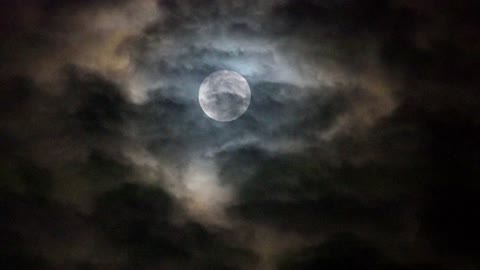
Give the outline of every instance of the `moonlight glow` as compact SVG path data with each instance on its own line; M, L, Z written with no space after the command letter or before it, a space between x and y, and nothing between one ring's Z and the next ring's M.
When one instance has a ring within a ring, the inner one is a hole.
M202 83L199 90L199 102L201 107L206 114L213 119L223 122L226 122L234 120L241 116L249 107L251 95L249 86L246 80L241 75L234 71L222 70L210 74Z

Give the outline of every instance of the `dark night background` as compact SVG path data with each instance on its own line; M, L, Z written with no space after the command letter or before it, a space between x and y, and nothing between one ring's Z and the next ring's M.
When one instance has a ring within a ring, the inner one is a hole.
M479 269L480 265L480 93L479 1L324 0L216 1L186 0L103 1L57 0L1 1L0 18L0 264L2 269L259 269L263 270L358 269L378 270ZM221 123L210 119L202 112L197 99L199 85L208 74L221 69L235 70L247 78L253 95L248 111L236 121Z

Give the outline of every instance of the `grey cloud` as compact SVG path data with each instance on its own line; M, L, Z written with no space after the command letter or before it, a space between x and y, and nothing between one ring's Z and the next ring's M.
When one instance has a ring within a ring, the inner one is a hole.
M311 269L322 268L422 269L426 268L475 269L478 264L477 231L478 156L477 77L478 48L474 39L477 33L476 4L469 0L452 4L445 1L414 3L391 1L173 1L60 1L25 1L25 7L11 2L2 10L0 54L6 65L1 71L0 214L7 222L1 225L0 238L12 248L1 251L8 269L128 269ZM242 117L229 123L216 122L204 115L198 103L198 89L205 76L220 69L234 69L247 79L253 92L250 107Z

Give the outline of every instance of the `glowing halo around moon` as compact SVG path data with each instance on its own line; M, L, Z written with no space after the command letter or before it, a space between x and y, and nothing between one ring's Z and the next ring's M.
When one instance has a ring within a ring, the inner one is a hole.
M206 77L200 86L199 93L199 102L202 109L206 115L215 120L222 122L227 122L232 121L240 117L249 107L251 96L250 88L247 81L243 76L236 72L228 70L221 70L213 73Z

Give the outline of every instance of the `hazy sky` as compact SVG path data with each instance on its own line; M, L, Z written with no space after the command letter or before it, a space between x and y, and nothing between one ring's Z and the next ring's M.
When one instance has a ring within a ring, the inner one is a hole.
M243 1L103 0L27 0L3 2L0 11L0 102L0 236L2 269L168 269L257 269L262 270L365 269L374 270L477 269L480 265L480 213L476 206L480 204L480 113L479 76L480 51L478 1L296 0ZM218 122L205 115L198 102L198 87L209 74L219 70L232 70L244 76L251 89L251 103L245 114L232 122Z

